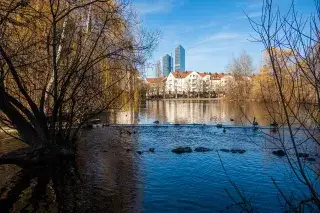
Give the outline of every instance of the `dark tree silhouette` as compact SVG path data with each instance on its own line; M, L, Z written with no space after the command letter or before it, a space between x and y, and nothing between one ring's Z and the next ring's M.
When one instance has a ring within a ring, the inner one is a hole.
M30 0L5 0L0 2L0 102L2 130L25 143L29 147L0 156L0 164L16 164L21 165L46 163L55 163L57 158L74 155L76 139L84 125L91 119L112 106L122 94L129 93L137 79L139 67L143 66L147 58L155 46L158 34L145 32L140 26L126 1L101 0L83 0L79 1L59 0L42 1ZM13 128L17 133L11 131Z

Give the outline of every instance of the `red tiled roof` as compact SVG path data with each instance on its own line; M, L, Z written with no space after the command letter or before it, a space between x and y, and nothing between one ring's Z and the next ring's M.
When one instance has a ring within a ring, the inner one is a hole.
M160 77L158 78L146 78L147 83L159 83L167 79L165 78L167 77Z
M222 73L214 73L212 74L211 75L211 79L220 79L226 75Z
M172 72L173 76L176 78L184 78L191 74L193 71L187 71L185 72Z
M204 76L208 75L210 74L202 73L197 73L202 77L206 77Z

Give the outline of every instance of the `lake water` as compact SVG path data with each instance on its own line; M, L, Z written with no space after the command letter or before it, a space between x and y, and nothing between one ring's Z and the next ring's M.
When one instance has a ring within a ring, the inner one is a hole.
M18 212L22 209L29 210L38 205L38 212L177 212L241 212L240 206L235 206L232 198L237 202L242 202L241 197L236 191L237 187L254 208L254 212L284 212L286 206L271 178L275 180L279 188L291 199L302 199L306 188L293 174L285 158L280 158L273 155L271 150L278 149L280 145L268 129L254 132L252 128L238 128L242 125L249 125L254 116L261 125L269 125L270 121L262 105L255 103L246 103L239 107L232 103L220 101L148 101L136 110L126 110L114 113L106 119L109 123L124 124L152 124L156 119L162 124L210 124L223 123L237 128L227 128L226 132L212 125L151 125L135 127L125 127L113 126L94 129L86 133L78 144L77 171L38 170L28 173L11 166L0 166L0 186L3 200L8 194L13 194L14 199L1 203L4 211L12 202L13 211ZM302 161L315 185L318 186L319 160L316 156L320 149L308 140L298 148L303 152L307 152L316 158L316 162ZM203 153L195 153L175 154L170 151L179 146L189 146L193 149L199 146L208 147L214 151ZM18 145L13 145L0 140L0 151L7 151ZM221 149L246 149L244 154L227 153L219 151ZM44 192L38 189L36 184L48 179ZM303 133L298 132L295 137L299 142L305 139ZM19 181L12 177L16 174L25 181ZM148 152L148 148L156 148L154 153ZM19 183L21 190L11 183ZM136 151L143 151L141 155Z
M199 101L195 100L191 101L173 100L167 100L161 101L146 101L141 103L139 108L135 110L131 108L131 109L116 111L110 111L107 122L121 124L151 124L156 120L163 124L213 124L220 123L228 125L249 125L255 116L260 125L269 125L272 121L265 108L264 104L253 102L246 102L239 104L236 102L232 102L220 100L215 100ZM231 123L230 119L234 119Z

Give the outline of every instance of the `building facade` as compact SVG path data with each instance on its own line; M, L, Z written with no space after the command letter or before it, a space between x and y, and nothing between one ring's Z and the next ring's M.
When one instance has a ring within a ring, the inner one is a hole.
M159 78L153 78L147 79L147 83L150 89L148 93L149 97L157 95L168 97L199 97L200 95L203 97L219 97L224 96L229 89L231 89L235 81L233 76L229 74L217 73L203 73L192 71L186 71L184 72L170 72L167 77ZM250 77L247 78L250 79Z
M159 77L163 76L162 68L161 64L161 60L157 60L159 61L156 61L155 66L155 76L159 78Z
M175 53L175 71L178 72L185 72L185 50L180 44L177 48L176 46Z
M162 59L162 72L164 76L168 76L172 71L172 67L173 61L172 57L170 55L166 54Z
M212 94L221 95L225 93L226 89L232 85L234 79L233 76L224 74L201 73L193 71L187 71L185 72L174 72L170 73L166 80L165 85L165 91L174 94L182 95L197 94Z

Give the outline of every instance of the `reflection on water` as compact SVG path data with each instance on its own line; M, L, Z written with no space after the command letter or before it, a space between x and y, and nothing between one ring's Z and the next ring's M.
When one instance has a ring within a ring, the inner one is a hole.
M269 125L271 122L267 112L263 104L255 102L246 102L238 104L239 103L220 100L204 101L191 101L163 100L155 101L149 100L142 103L140 108L136 111L130 110L111 111L109 118L109 123L128 124L149 124L157 120L163 123L169 123L190 124L194 123L211 124L220 123L238 125L247 124L252 121L255 116L261 125ZM232 119L234 120L233 122L229 121Z
M125 150L133 147L134 141L137 141L136 137L125 135L121 135L115 130L101 129L98 131L93 131L83 137L79 143L77 152L76 161L67 162L63 162L61 167L54 166L25 169L21 169L15 166L9 165L4 165L0 166L1 177L0 178L0 212L7 212L11 209L12 212L121 212L138 212L139 203L138 200L140 195L137 190L139 183L138 181L137 166L133 155L128 154Z
M305 186L298 182L290 170L285 158L279 158L271 154L272 149L278 148L280 144L272 143L266 139L264 132L255 132L251 129L231 128L224 133L221 129L211 126L154 126L145 127L107 127L94 129L84 134L78 144L77 156L74 163L66 163L62 168L38 168L31 170L22 170L13 166L0 166L0 206L1 212L11 209L15 212L126 212L208 212L240 212L236 207L230 207L233 203L225 189L239 199L222 168L219 158L219 153L229 176L238 186L248 198L252 196L252 203L257 211L264 212L284 212L285 208L279 200L279 194L271 180L272 176L286 195L301 199L300 195L306 190ZM221 122L230 123L230 116L240 123L245 119L239 108L234 108L230 102L197 102L149 101L138 112L130 111L117 113L112 119L117 123L152 123L155 119L165 123L210 123ZM177 146L189 146L193 149L199 146L209 147L215 151L204 153L190 153L178 155L170 151ZM269 122L264 117L264 112L259 105L248 104L243 107L245 111L257 117L260 123ZM319 173L319 158L315 163L303 161L303 166L310 168L310 175L314 184L319 185L316 173ZM315 155L318 151L310 140L299 146L299 150ZM16 147L13 142L6 143L0 141L0 153ZM221 149L245 149L247 153L239 154L216 152ZM297 132L296 137L297 141L304 141L303 134ZM148 148L155 148L155 153L148 152ZM144 151L141 155L136 151Z

